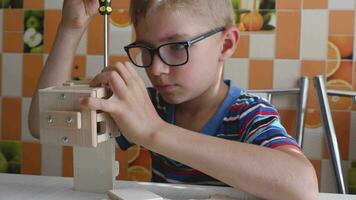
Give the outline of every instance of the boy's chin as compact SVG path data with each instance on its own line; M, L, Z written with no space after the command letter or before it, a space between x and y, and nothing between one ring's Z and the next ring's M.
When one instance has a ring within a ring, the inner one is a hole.
M170 95L164 94L160 94L164 101L170 104L180 104L186 101L185 98L177 96L178 95Z

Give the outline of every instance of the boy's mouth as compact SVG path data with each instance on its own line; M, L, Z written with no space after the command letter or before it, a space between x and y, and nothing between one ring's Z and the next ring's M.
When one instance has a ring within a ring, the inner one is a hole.
M156 85L155 87L159 92L164 93L168 93L173 91L176 87L176 85L172 84L166 84L162 85Z

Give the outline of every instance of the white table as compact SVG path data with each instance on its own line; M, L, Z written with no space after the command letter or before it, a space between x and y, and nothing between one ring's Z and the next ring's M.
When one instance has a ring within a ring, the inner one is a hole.
M0 200L24 200L22 199L30 200L106 200L109 198L104 194L91 193L75 191L73 189L73 178L39 176L25 175L3 174L0 173ZM207 199L210 195L217 194L221 194L226 195L240 199L257 199L235 189L227 187L200 186L190 185L166 184L141 182L118 181L115 184L115 189L126 188L139 188L151 191L165 198L174 200L179 199L179 200L196 199ZM356 195L342 195L321 193L319 200L356 200Z

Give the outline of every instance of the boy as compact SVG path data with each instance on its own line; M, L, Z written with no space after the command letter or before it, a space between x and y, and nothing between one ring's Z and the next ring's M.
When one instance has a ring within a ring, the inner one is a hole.
M222 79L224 61L234 53L240 35L233 23L231 4L230 0L131 0L131 17L136 33L136 41L124 47L132 63L118 63L105 69L90 82L92 86L107 84L114 93L109 99L84 98L79 101L84 108L108 112L116 122L122 134L117 140L120 147L126 149L132 142L143 146L152 152L153 181L198 184L226 184L265 199L317 199L318 190L316 176L312 166L295 142L280 124L278 113L271 105L259 98L249 95ZM39 88L60 84L69 78L71 64L80 38L90 20L91 16L95 14L98 6L97 0L64 0L63 18L59 27L55 43L39 81ZM30 130L37 137L38 130L37 95L31 104L30 119ZM146 89L142 80L132 66L146 67L146 72L154 88Z

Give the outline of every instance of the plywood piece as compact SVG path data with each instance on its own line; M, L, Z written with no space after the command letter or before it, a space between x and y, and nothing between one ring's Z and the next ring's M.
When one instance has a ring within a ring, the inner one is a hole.
M107 195L108 195L111 200L163 200L163 197L160 196L148 190L133 188L126 188L128 189L112 190L108 191Z
M118 174L119 170L119 166L117 161L115 161L115 139L110 139L106 141L99 144L96 148L86 147L82 147L74 146L73 149L74 180L74 190L93 192L104 193L109 190L113 190L115 178Z
M47 128L61 128L65 130L68 129L72 129L74 130L81 129L81 113L77 111L78 112L72 111L46 111L44 115L44 119L40 119L43 120L43 125L47 125Z

